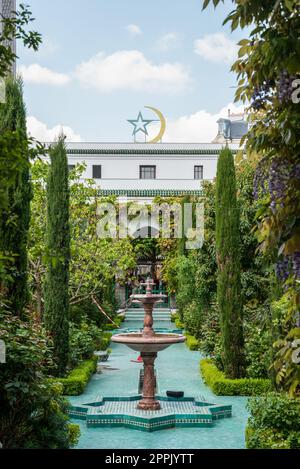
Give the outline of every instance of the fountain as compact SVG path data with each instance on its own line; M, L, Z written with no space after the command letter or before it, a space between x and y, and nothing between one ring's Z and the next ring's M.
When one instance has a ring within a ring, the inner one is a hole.
M146 294L136 294L130 295L133 301L143 304L145 314L144 319L144 327L141 333L129 333L117 334L112 337L113 342L121 343L136 351L140 352L143 361L144 369L144 374L142 398L138 403L137 408L141 410L160 410L161 406L159 401L155 399L155 382L154 363L157 356L157 352L161 351L173 344L179 343L185 341L185 337L181 334L169 333L155 333L153 329L153 306L164 299L165 295L152 293L152 287L154 284L149 277L145 283L141 283L141 286L146 286Z
M185 396L155 395L155 381L154 363L158 352L165 349L173 344L184 342L185 338L183 335L174 333L158 333L153 330L153 306L160 301L165 295L152 293L153 282L148 278L145 284L146 294L134 294L130 296L134 302L142 303L144 308L144 327L140 333L136 332L118 333L114 335L111 340L117 343L123 344L140 353L143 361L144 369L144 374L142 394L142 400L140 394L127 396L106 396L98 395L88 402L70 405L68 412L71 417L85 420L87 427L118 427L123 426L127 428L150 432L175 427L211 427L215 421L224 418L231 417L232 413L231 405L213 404L201 396L195 398Z

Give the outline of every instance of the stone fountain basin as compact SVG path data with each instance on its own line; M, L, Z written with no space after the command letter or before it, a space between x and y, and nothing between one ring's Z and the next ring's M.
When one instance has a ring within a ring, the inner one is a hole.
M131 297L133 300L137 300L140 302L147 302L154 303L167 297L167 295L161 294L148 294L150 295L144 294L135 294L131 295Z
M133 350L140 352L156 352L161 351L173 344L185 342L185 336L178 334L170 334L158 333L151 337L146 337L141 333L125 333L123 334L117 334L112 337L111 340L113 342L121 343L127 346Z

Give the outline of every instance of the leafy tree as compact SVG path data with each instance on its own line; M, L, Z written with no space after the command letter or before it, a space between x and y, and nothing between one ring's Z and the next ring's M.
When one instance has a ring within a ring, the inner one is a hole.
M113 285L116 278L120 283L125 282L136 265L136 255L129 239L102 239L97 236L97 206L102 201L98 196L98 190L93 180L86 180L83 184L81 176L85 165L77 165L75 169L69 172L70 200L71 260L70 258L69 291L70 314L73 321L79 322L85 314L99 325L106 317L100 312L93 302L94 297L108 315L114 315L113 294ZM43 289L46 265L45 247L46 211L47 204L45 187L49 168L48 162L37 160L32 167L33 198L31 206L32 210L32 218L30 227L29 246L30 283L33 301L31 307L39 319L43 313L44 298Z
M29 154L27 145L26 128L26 117L23 99L22 81L9 79L6 85L6 103L0 107L0 133L4 134L5 131L18 132L18 136L21 140L22 152L21 156L22 164L22 171L18 171L18 176L7 192L7 209L3 211L0 223L0 251L13 259L10 269L10 275L7 281L3 286L5 293L6 303L11 312L21 317L24 316L24 310L29 298L27 282L27 243L30 215L31 187L29 173Z
M248 157L259 154L260 159L254 186L256 196L260 203L257 213L257 238L261 252L276 263L276 273L288 302L286 310L286 320L289 324L290 332L277 343L279 349L275 367L277 371L277 383L281 388L289 390L291 396L296 396L300 388L300 374L299 367L293 360L293 341L300 337L299 317L300 299L300 238L299 234L300 218L300 189L299 154L300 150L299 129L300 108L299 103L300 80L299 37L300 29L299 0L285 0L273 2L261 2L254 0L243 2L234 0L235 7L223 23L231 23L231 29L253 27L249 38L239 41L238 59L231 68L237 73L238 87L236 91L236 99L251 103L249 109L253 123L246 137L246 149ZM203 4L204 9L211 0L205 0ZM213 0L214 6L219 4L221 0Z
M70 248L69 205L69 195L68 172L67 156L64 141L64 137L60 136L58 141L51 147L49 152L51 163L49 170L47 189L47 230L46 249L48 256L46 281L45 284L45 310L44 315L46 328L50 333L53 339L54 347L54 361L57 367L54 371L55 374L62 375L65 373L68 362L69 344L69 272Z
M37 31L27 31L27 27L34 19L28 6L20 3L18 10L10 17L1 18L0 48L0 79L6 77L9 73L13 64L17 58L16 54L12 50L9 45L12 40L17 39L21 39L23 43L27 48L31 48L36 51L37 51L42 41L41 36Z
M26 137L25 110L22 98L22 86L20 80L14 82L11 78L5 81L16 57L10 46L10 42L15 38L21 39L25 47L37 50L41 41L39 33L32 31L27 31L27 27L33 19L31 11L25 5L20 5L18 11L10 18L1 18L0 45L0 87L5 86L7 103L0 103L0 216L1 222L0 233L0 239L8 243L4 247L0 240L0 306L10 307L10 310L22 316L27 298L26 271L26 242L29 214L29 201L30 187L28 179L28 161L42 148L39 144L35 150L30 145L33 140ZM15 240L11 235L15 229ZM11 252L11 248L16 248L16 252Z
M217 287L217 297L221 318L224 359L224 369L227 377L232 378L240 378L244 373L243 334L242 304L241 299L240 268L240 247L239 224L239 212L236 200L236 186L234 162L232 152L228 149L223 149L220 153L218 161L216 185L216 256L218 268L217 276L218 280Z

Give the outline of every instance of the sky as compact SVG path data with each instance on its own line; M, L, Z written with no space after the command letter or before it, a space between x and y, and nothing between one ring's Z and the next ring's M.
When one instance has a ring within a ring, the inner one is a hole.
M232 10L232 2L228 0L216 10L211 6L202 12L202 0L27 0L36 20L30 26L43 35L43 44L37 53L18 45L18 71L23 75L28 127L30 134L43 141L53 140L59 133L62 127L69 141L98 142L131 142L133 127L126 119L136 119L140 110L145 119L157 119L154 113L143 106L151 106L159 109L165 115L167 126L163 142L210 142L217 133L217 119L221 116L226 116L229 108L233 113L241 110L240 104L233 105L236 77L229 69L237 56L237 42L248 34L244 31L231 32L229 26L221 26L226 14ZM150 138L157 130L157 124L153 123L148 128Z

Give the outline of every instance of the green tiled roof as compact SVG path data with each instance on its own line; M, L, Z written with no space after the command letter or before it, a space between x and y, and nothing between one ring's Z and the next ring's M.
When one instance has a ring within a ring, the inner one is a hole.
M99 189L99 196L110 196L114 195L117 196L140 197L155 197L159 196L164 197L168 197L185 195L202 196L202 190L166 190L162 189L136 190L128 190L124 189L116 190L103 190Z
M67 148L68 155L80 155L84 154L91 155L131 155L135 156L144 155L167 155L171 156L176 155L183 155L187 156L194 155L217 155L221 149L192 149L194 150L186 149L152 149L148 147L145 149L103 149L105 148L97 149L75 149ZM236 154L238 150L232 148L232 153Z

